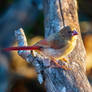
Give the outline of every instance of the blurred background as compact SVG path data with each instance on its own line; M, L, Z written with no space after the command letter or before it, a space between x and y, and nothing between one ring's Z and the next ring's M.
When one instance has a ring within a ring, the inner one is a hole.
M42 0L0 0L0 92L45 92L45 90L42 83L42 85L40 85L37 80L37 75L32 65L25 62L22 58L17 55L17 52L10 52L12 53L2 51L2 47L3 48L10 46L17 46L16 39L15 41L14 31L20 28L21 27L25 30L25 34L26 34L28 40L28 44L31 45L36 42L42 39L43 39L44 35L43 18L43 14L42 10L43 8L42 4ZM92 5L92 0L78 0L78 6L79 20L81 31L82 36L84 44L86 49L87 55L87 75L90 82L91 84L92 82L92 11L91 13Z

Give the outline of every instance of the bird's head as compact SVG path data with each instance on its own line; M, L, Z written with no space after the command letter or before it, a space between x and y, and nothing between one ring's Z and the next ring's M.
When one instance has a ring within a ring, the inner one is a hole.
M65 26L61 32L62 36L65 36L63 37L67 40L77 39L78 31L77 33L76 29L72 29L68 26L66 26L66 28Z

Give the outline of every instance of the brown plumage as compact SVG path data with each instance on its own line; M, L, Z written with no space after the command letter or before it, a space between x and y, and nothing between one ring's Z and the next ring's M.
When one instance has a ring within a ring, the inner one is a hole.
M4 48L9 51L14 50L35 50L39 53L43 55L44 55L50 59L51 59L55 60L55 64L57 59L58 60L63 58L71 52L74 48L76 44L77 35L78 35L77 31L76 30L72 30L69 26L67 26L65 27L58 32L56 33L54 33L51 35L46 39L40 41L35 44L36 45L25 47L26 46L22 47L16 47Z

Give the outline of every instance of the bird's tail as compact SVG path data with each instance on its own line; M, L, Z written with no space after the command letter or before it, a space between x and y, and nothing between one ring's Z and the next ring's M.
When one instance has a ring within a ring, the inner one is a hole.
M14 51L19 50L40 50L42 48L39 46L21 46L19 47L14 47L4 48L5 51L11 51L16 50Z

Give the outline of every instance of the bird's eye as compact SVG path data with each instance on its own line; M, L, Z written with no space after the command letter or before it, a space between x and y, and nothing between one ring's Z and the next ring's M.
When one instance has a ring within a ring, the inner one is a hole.
M68 31L68 33L73 33L70 31Z

